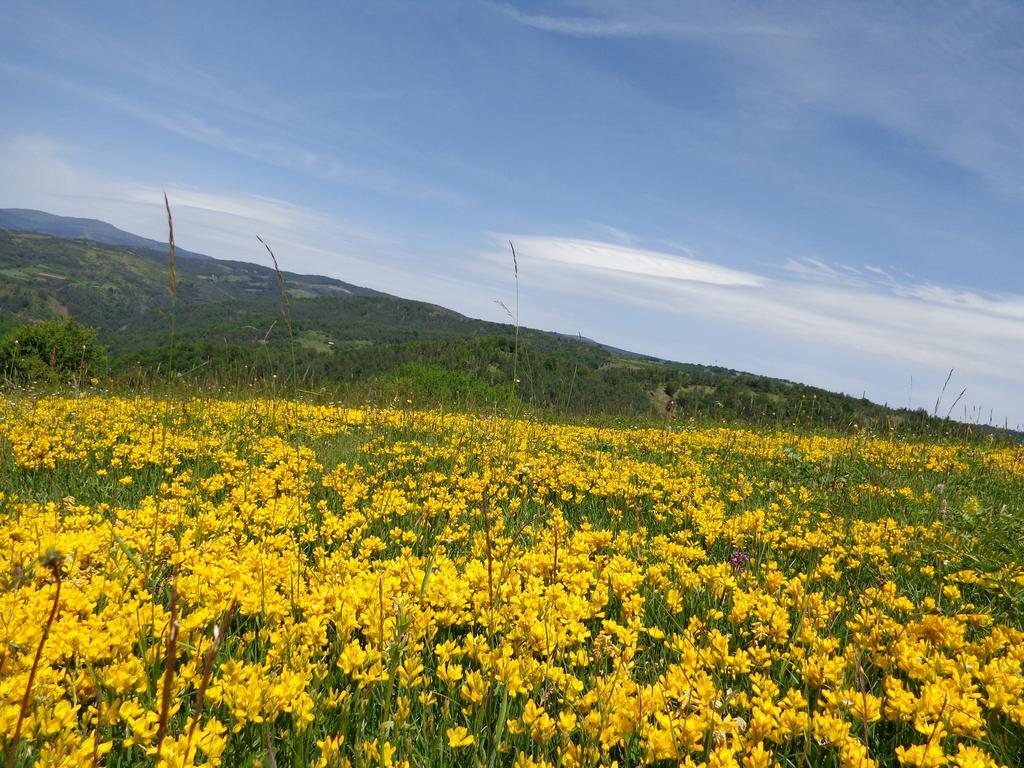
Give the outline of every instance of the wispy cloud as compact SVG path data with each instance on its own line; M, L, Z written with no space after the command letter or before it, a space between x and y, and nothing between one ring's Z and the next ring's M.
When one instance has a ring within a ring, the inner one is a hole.
M653 279L693 282L727 286L756 286L765 284L765 279L756 275L685 256L664 253L600 241L567 238L519 236L515 239L528 258L564 267L624 274Z
M965 373L994 377L1024 386L1024 361L1006 350L1024 348L1024 295L988 296L965 290L922 284L868 281L864 276L813 258L791 263L788 277L770 277L728 269L703 260L603 243L558 237L518 236L514 238L520 255L520 279L533 289L577 295L581 293L670 313L694 316L744 328L746 333L840 348L931 368L956 367ZM490 253L495 265L503 265L504 255L498 249Z
M787 260L783 266L783 269L796 275L809 279L823 280L829 282L847 281L849 273L844 274L837 269L813 257L804 256Z
M1024 103L1019 85L1024 75L1024 50L1019 43L1024 31L1024 5L1008 0L984 0L974 3L869 4L826 2L809 6L805 3L700 2L681 4L642 0L626 4L593 0L573 4L572 15L532 15L503 6L504 12L524 25L553 34L593 37L652 37L705 46L723 53L737 69L730 81L752 124L766 127L804 118L810 110L825 118L842 116L864 120L910 138L942 160L981 176L1005 191L1024 196L1024 158L1018 150L1024 141Z
M658 6L651 8L636 2L626 13L614 13L602 13L597 9L590 15L561 16L526 13L508 5L501 4L497 6L502 12L523 24L540 30L580 37L655 37L664 38L727 35L737 37L762 36L792 36L802 34L801 30L787 25L778 25L763 21L754 23L732 23L704 18L705 14L691 14L689 8L667 13Z
M268 163L290 171L343 185L366 189L385 195L439 201L458 206L463 202L461 196L441 186L420 183L379 168L370 168L354 163L345 162L330 154L286 141L253 137L237 129L227 130L208 116L196 114L184 108L157 109L109 90L55 75L44 70L0 61L0 77L33 81L47 88L58 90L69 96L83 98L175 135L200 144L230 152L260 163Z

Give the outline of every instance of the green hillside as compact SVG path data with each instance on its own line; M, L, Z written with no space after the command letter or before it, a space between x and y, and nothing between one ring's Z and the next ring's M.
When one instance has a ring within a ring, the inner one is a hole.
M178 258L174 351L170 349L171 308L165 252L0 229L0 328L56 317L70 317L99 330L98 340L107 350L109 371L114 377L153 378L173 372L194 381L246 384L294 378L294 385L363 400L391 401L398 399L471 408L506 407L511 399L548 412L563 414L795 424L846 428L852 423L935 430L943 424L919 411L895 410L864 400L794 383L715 367L662 361L607 347L589 340L522 328L517 345L514 326L472 319L434 305L402 299L326 277L285 273L291 334L283 310L275 271L255 264L201 258Z
M0 310L24 320L42 319L56 315L70 315L105 332L124 331L131 335L137 323L144 326L162 315L170 307L166 252L104 245L84 239L66 239L40 234L0 230ZM179 258L176 262L179 307L184 315L196 308L233 301L274 298L280 294L275 270L254 264L207 259ZM382 295L374 291L329 278L285 273L291 294L296 297Z

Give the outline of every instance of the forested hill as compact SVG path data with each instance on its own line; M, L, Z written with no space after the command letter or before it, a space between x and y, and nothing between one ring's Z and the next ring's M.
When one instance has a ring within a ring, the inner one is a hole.
M153 240L113 246L88 239L0 229L0 330L48 318L69 317L98 330L98 340L106 349L110 375L117 377L174 373L197 381L240 384L275 377L294 377L302 387L381 401L405 400L473 409L507 404L510 396L533 407L564 414L714 420L846 428L853 424L935 430L942 425L921 411L896 410L868 401L800 384L711 366L663 361L604 346L591 340L531 329L521 329L517 340L514 326L471 319L442 307L404 299L327 277L284 273L289 300L284 313L275 270L249 263L188 256L177 259L177 300L174 316L175 348L170 350L171 304L168 287L166 246ZM101 222L72 231L113 237Z

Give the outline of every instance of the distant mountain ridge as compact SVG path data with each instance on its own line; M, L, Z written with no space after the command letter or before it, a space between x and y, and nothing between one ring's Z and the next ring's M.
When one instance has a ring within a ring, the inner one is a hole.
M170 307L167 286L168 245L122 232L107 224L86 219L18 215L1 219L0 223L14 218L21 229L0 228L0 310L25 321L56 315L71 315L106 334L134 331L154 322ZM279 300L280 290L277 274L273 268L247 262L227 261L176 249L176 255L186 254L176 262L179 307L186 313L208 305L259 299ZM309 276L283 272L290 296L295 298L331 296L381 296L380 292L324 276ZM101 236L129 240L132 245L109 245L84 237L71 238L24 230L36 219L49 229L60 228L69 220L68 230L76 233L97 230Z
M169 244L129 233L101 220L62 216L32 209L0 209L0 229L46 234L69 239L85 239L106 245L123 246L137 249L166 251ZM183 258L210 259L211 257L176 247L176 255Z
M289 302L283 307L277 273L269 267L178 251L176 302L172 304L167 281L167 244L127 233L102 221L58 216L24 209L0 209L0 333L15 324L68 316L99 330L99 341L108 348L112 375L177 375L218 385L276 378L282 372L301 378L302 386L340 391L363 402L405 402L471 408L507 406L510 395L553 414L706 419L750 424L847 428L851 425L905 426L916 431L941 431L947 423L920 410L894 409L866 400L784 380L713 366L667 361L607 346L586 338L470 318L440 306L405 299L324 276L284 273Z

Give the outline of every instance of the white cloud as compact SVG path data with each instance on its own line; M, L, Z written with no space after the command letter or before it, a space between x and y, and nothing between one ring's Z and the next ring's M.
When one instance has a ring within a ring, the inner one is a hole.
M847 276L816 258L800 262L809 265L787 281L729 270L707 262L610 244L557 237L512 237L521 255L520 281L534 289L569 294L586 294L617 302L626 302L658 311L707 318L738 327L757 336L810 343L935 369L954 367L966 374L997 378L1024 386L1024 359L1007 351L1024 348L1024 295L986 296L974 292L927 285L869 283L854 275ZM507 257L496 250L490 258L501 264Z
M683 13L665 15L656 8L646 9L640 4L631 4L630 11L625 14L558 16L524 13L506 5L499 5L500 10L525 25L541 30L579 37L652 37L667 38L724 35L743 37L790 37L802 33L793 27L763 22L741 23L720 23L703 18L700 13L693 15L688 7Z
M755 286L765 284L765 279L749 273L723 267L713 263L692 258L598 241L568 238L519 236L514 239L523 257L564 266L627 274L658 280L682 281L731 286Z
M788 272L809 279L830 282L849 281L849 275L841 273L835 268L814 257L805 256L803 257L787 259L782 268Z

